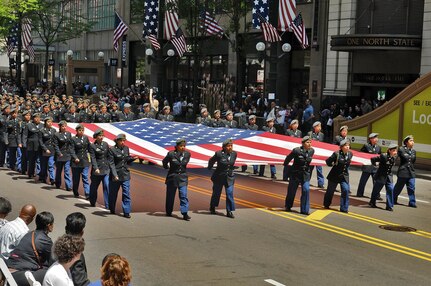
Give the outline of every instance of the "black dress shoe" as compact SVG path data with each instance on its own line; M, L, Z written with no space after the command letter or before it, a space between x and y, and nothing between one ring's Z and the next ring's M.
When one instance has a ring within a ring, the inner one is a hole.
M95 207L95 203L90 203L91 208L92 207Z
M189 221L191 218L188 214L183 214L183 220Z
M408 206L413 208L417 208L416 204L412 204L410 202Z
M215 207L210 207L210 213L212 214L216 214L216 212Z
M330 209L330 207L328 206L324 206L324 209Z
M381 196L380 195L375 199L381 201L383 200Z
M166 216L171 217L172 215L172 213L166 213Z
M235 218L234 214L232 212L228 211L226 215L227 217L231 218Z
M299 212L304 215L309 215L309 212Z
M386 210L388 211L392 211L394 210L390 207L386 207Z
M111 210L110 209L110 214L115 214L115 211Z
M286 212L291 212L291 208L287 207L285 209Z
M377 208L377 205L375 203L371 202L369 202L369 206L372 208Z
M123 217L124 216L126 218L131 218L131 215L127 213L124 213Z
M346 210L340 210L340 212L344 213L348 213L348 211Z

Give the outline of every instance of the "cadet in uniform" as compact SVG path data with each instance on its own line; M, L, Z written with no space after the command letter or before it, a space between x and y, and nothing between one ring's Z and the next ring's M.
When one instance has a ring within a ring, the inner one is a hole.
M327 177L328 181L328 186L324 198L324 207L328 209L330 207L335 190L339 183L341 188L340 207L340 212L348 213L349 201L349 193L350 189L349 180L349 167L353 156L351 151L349 151L350 147L350 140L344 138L340 143L340 150L333 153L330 157L326 159L327 166L332 166L332 167Z
M81 122L81 120L80 113L79 115L76 111L76 106L75 104L71 104L69 108L69 112L64 114L64 120L71 123L77 123Z
M170 114L170 106L164 106L161 113L158 114L157 119L161 121L174 121L174 116Z
M107 113L107 108L106 104L102 104L101 106L100 104L100 112L98 113L96 113L95 119L97 123L107 123L111 122L111 115L108 111Z
M217 166L212 175L211 179L213 183L213 190L210 205L210 210L211 214L216 214L216 207L218 207L223 186L225 187L226 195L226 203L227 217L234 218L233 210L235 211L234 195L233 195L235 175L234 174L234 165L237 157L237 153L233 149L233 143L231 139L228 139L223 142L222 146L222 150L216 151L214 155L209 159L208 165L208 169L211 170L216 162Z
M309 136L302 137L302 146L294 148L291 152L285 159L284 166L288 165L293 158L293 164L291 170L290 182L288 186L288 190L285 202L285 210L290 212L293 205L297 189L300 184L302 188L301 199L300 198L301 203L300 210L301 214L309 215L309 202L310 180L311 172L310 165L312 158L314 154L314 150L311 146L312 142Z
M346 125L342 126L341 126L339 130L339 135L335 136L333 144L337 145L339 146L341 141L345 139L346 139L350 140L347 138L348 130L348 126L344 126Z
M9 164L9 168L12 170L16 170L17 155L20 157L21 152L18 152L18 146L21 145L21 138L20 134L21 124L20 120L17 117L18 114L16 109L11 109L10 117L6 124L7 124L8 148ZM21 158L19 158L19 161L21 161Z
M371 176L373 181L373 186L375 181L374 176L377 170L377 168L374 164L372 165L363 165L362 168L362 172L359 183L356 196L359 197L363 197L364 195L364 190L367 182L370 176ZM378 144L378 133L371 133L368 137L369 142L366 144L364 144L360 151L365 153L374 154L381 154L381 148Z
M62 178L61 180L62 170L64 178L67 192L72 190L71 169L71 154L72 140L72 136L70 132L66 131L67 125L66 121L63 120L59 122L59 132L56 132L54 136L55 144L55 148L56 160L55 165L56 167L55 184L57 188L61 188Z
M106 209L109 209L109 175L110 171L109 166L109 157L108 159L109 145L103 141L104 134L102 129L98 129L94 132L93 137L96 140L90 146L90 153L92 168L91 173L90 196L90 205L95 206L97 199L98 191L98 187L102 181L103 191L104 205Z
M390 144L386 154L381 154L378 156L371 158L371 161L374 166L379 161L379 166L374 176L375 183L374 184L369 205L374 208L376 207L376 201L383 186L385 186L386 190L386 210L393 211L394 200L393 191L393 179L392 168L394 165L396 159L398 146L395 144Z
M87 200L89 197L89 182L88 178L90 162L89 161L89 149L90 143L88 138L84 134L84 126L80 124L75 127L77 134L72 138L71 155L72 159L71 161L73 188L73 192L75 197L79 197L79 191L78 193L79 183L82 176L82 183L83 181L84 194Z
M223 120L221 119L220 110L215 110L214 113L214 117L212 121L210 126L213 127L217 128L220 127L225 127L225 124Z
M265 126L261 129L264 131L271 133L276 134L276 129L274 126L274 118L267 118L266 122L267 126ZM270 165L271 178L274 180L276 180L276 169L275 165ZM259 170L259 176L264 176L266 165L260 165Z
M46 183L48 173L49 174L50 184L54 185L55 183L54 164L55 146L54 138L56 130L52 126L52 117L45 117L45 121L44 128L41 129L39 133L39 142L41 149L41 168L39 176L39 181Z
M237 128L238 126L238 122L234 120L233 119L233 114L230 110L226 112L226 120L224 121L225 127L230 128Z
M125 218L130 218L131 207L130 186L130 172L127 165L133 162L138 157L132 157L129 153L129 148L125 144L126 138L125 134L119 134L115 140L115 146L111 147L109 150L110 172L111 171L109 186L109 207L111 214L115 214L115 209L118 193L120 186L122 187L122 206L123 214Z
M394 203L397 204L398 202L398 197L405 185L407 186L407 191L409 198L409 207L416 208L415 191L415 173L414 164L416 160L416 152L413 148L414 144L414 139L412 135L409 135L404 138L403 143L404 145L398 149L398 156L400 159L400 163L397 174L398 178L394 188Z
M298 138L302 138L302 133L298 128L299 124L298 120L295 119L291 121L289 128L286 132L286 135L292 137ZM289 180L291 167L290 165L284 165L283 172L283 181L287 181Z
M119 120L119 114L120 112L118 110L118 106L115 102L111 104L111 108L110 112L111 116L111 122L118 122Z
M141 112L138 114L138 118L140 119L145 118L155 119L155 115L153 111L151 111L150 103L145 103L143 106L143 112Z
M28 170L27 173L29 178L33 178L35 175L35 167L40 168L36 166L36 163L39 159L40 152L39 137L39 133L43 126L40 122L40 117L39 113L34 113L32 117L33 117L33 122L27 124L27 127L23 136L23 141L28 143L27 144Z
M206 109L205 107L201 109L201 116L197 117L196 120L196 124L200 124L208 126L210 126L211 122L211 117L209 116L207 108Z
M7 120L10 112L10 108L9 104L5 104L2 108L2 115L0 115L0 167L3 167L5 163L6 154L8 142L7 124Z
M320 142L324 142L324 135L321 131L321 122L319 121L315 121L312 126L313 130L308 133L308 136L313 140ZM322 166L315 166L316 170L317 176L317 184L319 188L324 188L324 184L325 180L324 179L323 170ZM314 167L314 166L311 166L311 175L312 175Z
M189 204L187 196L188 177L186 168L191 156L189 151L185 150L186 142L183 138L176 141L176 146L174 151L169 151L165 158L164 158L162 162L165 169L169 169L165 182L167 186L166 201L165 208L166 206L166 215L171 217L172 213L175 199L176 190L178 189L179 193L180 205L180 210L184 220L190 220L191 218L188 214Z
M45 119L48 117L52 118L52 113L50 111L50 107L49 103L45 103L41 106L42 110L40 114L40 117L42 122L45 122Z
M135 115L132 111L131 113L131 106L129 103L125 103L123 107L123 112L118 112L118 121L122 122L127 121L131 121L135 120Z
M258 126L256 123L256 116L254 115L250 115L248 119L248 123L244 124L243 130L244 129L257 131L258 130ZM258 174L258 165L253 165L253 174ZM244 172L246 171L248 166L247 165L243 165L245 166L242 166L242 172Z
M21 155L17 162L19 168L22 175L26 175L28 166L27 142L27 138L24 138L24 133L28 134L27 129L27 124L30 123L31 115L30 111L26 110L21 114L23 119L21 123L20 129L21 147L19 143L18 145Z

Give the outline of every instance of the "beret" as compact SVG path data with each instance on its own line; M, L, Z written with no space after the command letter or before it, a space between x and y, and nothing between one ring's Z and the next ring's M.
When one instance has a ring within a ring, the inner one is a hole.
M311 140L310 136L304 136L301 141L303 143L308 141Z
M374 138L379 136L379 133L373 133L369 134L368 138L370 138L368 139Z
M388 146L388 150L394 149L398 148L398 145L393 143Z
M407 135L403 140L404 145L408 140L413 139L413 135Z
M291 121L290 125L299 124L299 121L295 119Z
M95 138L99 135L103 135L103 130L100 128L98 128L93 134L93 138Z
M254 115L250 115L249 117L249 121L251 119L256 119L256 116Z
M125 103L124 106L124 108L129 108L132 106L128 103Z
M317 121L313 123L312 127L317 127L315 126L321 125L321 122L319 121Z
M342 126L341 126L339 130L340 132L344 129L348 130L348 126L344 125Z

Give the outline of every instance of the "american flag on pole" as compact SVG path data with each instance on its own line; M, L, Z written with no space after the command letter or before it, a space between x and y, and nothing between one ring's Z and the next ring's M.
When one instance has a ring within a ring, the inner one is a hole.
M211 15L210 13L206 11L202 11L200 14L200 25L208 35L216 35L220 37L223 35L224 31L223 29Z
M267 42L273 42L282 41L282 39L280 35L278 33L274 26L273 26L268 22L265 19L261 18L261 28L263 32L264 40Z
M177 4L175 0L166 0L165 22L164 23L164 35L165 39L170 40L174 37L178 30L179 26L179 20L177 11Z
M269 20L269 9L268 0L254 0L253 2L252 15L253 16L252 20L253 28L258 29L262 28L259 26L262 22L262 17L267 23Z
M293 31L296 37L300 43L303 49L306 49L309 45L309 43L305 27L304 26L302 16L300 12L291 24L291 28Z
M161 46L157 39L158 29L158 13L159 11L158 0L145 0L144 4L145 12L144 20L143 25L143 36L148 39L155 50L160 50Z
M113 47L115 51L118 51L118 42L122 37L123 35L127 33L128 29L128 27L118 14L119 13L115 12L115 28L113 38Z
M30 62L34 62L35 57L35 53L32 41L31 30L31 23L29 19L23 19L22 30L22 40L23 48L24 46L27 50L30 60Z
M7 41L7 56L9 57L14 50L17 46L18 44L18 24L15 24L11 27Z
M289 30L290 26L291 22L292 23L296 16L296 0L279 0L278 21L278 28L280 31L284 31Z
M202 125L174 122L165 122L152 119L142 119L135 121L112 123L82 123L85 127L85 135L89 137L90 141L93 141L93 133L99 128L104 129L105 141L112 146L117 135L122 133L126 134L126 144L130 150L131 154L160 165L169 150L173 150L177 139L184 138L187 142L187 148L191 153L191 159L188 165L189 168L202 168L207 167L208 161L215 151L220 150L223 142L227 139L233 139L233 148L238 154L236 165L252 165L283 164L285 157L290 153L292 149L301 145L301 139L260 131L254 131L242 129L213 128ZM334 151L339 150L339 146L313 141L315 152L312 163L314 165L325 165L325 161ZM358 165L371 164L369 159L376 155L353 151L352 164ZM78 123L68 123L67 130L75 135L75 128ZM58 124L54 124L57 129Z
M185 37L180 27L177 31L176 33L171 39L171 41L175 48L179 56L182 57L185 52L187 51L187 47Z

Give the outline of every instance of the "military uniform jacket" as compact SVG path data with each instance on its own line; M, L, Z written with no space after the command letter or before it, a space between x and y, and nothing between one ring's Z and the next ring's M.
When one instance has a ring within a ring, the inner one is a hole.
M381 147L378 145L372 145L368 143L366 144L364 144L360 151L365 153L374 154L381 154ZM378 167L374 165L363 165L362 167L362 171L368 173L376 173Z
M175 151L169 151L165 157L162 162L165 169L169 169L166 179L165 184L172 184L176 187L180 187L188 185L188 177L186 168L191 156L189 151L185 151L182 153Z
M414 149L410 149L405 146L403 146L399 148L398 152L398 156L400 159L400 165L397 173L398 177L403 178L415 178L415 173L414 164L416 160L416 152Z
M209 117L205 117L205 118L200 116L198 118L197 116L196 123L196 124L200 124L208 126L212 125L211 124L211 118Z
M135 120L135 114L132 112L127 113L127 114L123 112L118 112L118 121L122 122L125 121L131 121Z
M307 135L313 140L321 142L325 141L324 140L324 134L322 132L316 133L312 131L309 131Z
M99 145L96 141L90 145L90 150L89 148L90 153L92 168L92 172L91 174L95 176L103 176L109 174L110 169L109 168L109 159L108 155L109 151L109 146L106 142L102 141ZM99 169L100 174L96 174L94 170Z
M286 135L290 136L291 137L302 138L302 132L298 129L295 130L289 129L286 131Z
M97 123L107 123L111 122L111 114L107 112L105 113L97 113L95 118Z
M291 169L291 177L303 182L310 180L311 176L311 171L310 164L315 151L314 151L313 147L307 151L302 147L297 147L292 150L290 154L286 156L283 166L287 166L292 159L294 160Z
M224 123L226 128L237 128L238 126L238 122L234 120L228 121L230 120L225 120Z
M45 118L49 117L53 118L53 115L51 111L50 111L46 113L41 113L40 116L41 122L44 122L45 120Z
M85 136L80 137L74 136L71 141L72 142L71 153L72 160L71 161L71 167L86 167L90 166L89 157L89 148L90 144L89 139ZM77 163L75 163L76 158L77 159L81 160Z
M268 126L264 126L263 128L262 126L262 130L268 132L276 134L274 133L276 133L276 129L275 127L269 128Z
M217 119L213 119L211 125L213 127L225 127L225 124L223 120L221 119L215 120Z
M27 148L27 139L28 133L27 128L28 128L27 126L29 122L22 121L21 124L20 129L20 133L21 143L23 148Z
M348 137L344 137L340 135L336 135L338 136L335 136L333 144L337 145L339 146L341 141L347 138Z
M39 134L40 130L44 127L40 122L37 126L34 122L31 122L27 124L27 128L23 131L27 131L23 134L23 142L27 142L27 150L30 151L39 151L40 144L39 143Z
M11 119L7 121L7 132L9 147L17 147L20 143L21 145L21 124L20 120L18 118L14 119Z
M215 163L217 163L217 166L212 175L211 179L214 183L216 182L225 185L229 186L234 184L234 178L235 180L234 171L234 166L237 156L237 152L233 151L229 154L228 154L222 150L214 152L216 153L209 160L208 165L208 169L212 169Z
M119 112L117 111L112 111L110 112L111 116L111 121L114 122L119 122Z
M379 165L376 173L374 176L375 181L378 182L385 184L388 180L391 183L393 183L393 179L392 168L394 165L396 158L397 157L392 157L388 155L390 154L384 153L386 154L381 154L378 156L371 158L371 161L374 166L379 161Z
M7 117L4 115L0 115L0 142L2 142L6 144L8 144L7 124L6 121L7 121Z
M145 118L155 119L155 116L154 112L151 111L147 113L143 112L141 112L138 114L138 118L140 119Z
M112 177L118 177L120 181L125 181L130 180L130 172L127 165L135 160L129 155L129 149L126 145L121 148L117 147L118 146L114 146L109 149L109 164Z
M55 154L55 140L54 138L56 131L54 128L45 128L45 127L40 130L39 135L39 143L41 147L43 156L54 156ZM50 154L45 153L49 150Z
M63 115L65 121L73 123L79 123L81 122L81 118L80 114L79 114L75 112L76 113L65 113L64 116Z
M59 122L60 120L60 110L56 109L55 109L51 111L53 120L53 122Z
M245 124L244 125L244 129L251 130L258 130L258 125L256 124L251 125L247 123Z
M54 136L56 161L62 162L66 162L71 160L72 137L71 133L67 131L65 132L56 132Z
M164 115L166 114L159 114L158 116L158 120L163 121L174 121L174 116L170 114Z
M94 123L96 119L96 113L87 112L85 111L81 111L80 113L81 121L87 123Z
M350 151L346 154L344 154L340 149L339 151L335 151L330 157L326 159L326 163L328 166L332 166L332 168L329 173L327 177L327 179L333 182L337 183L344 182L342 181L349 183L349 168L353 155Z

